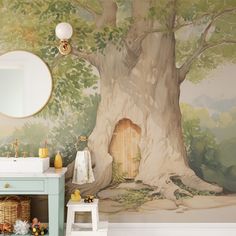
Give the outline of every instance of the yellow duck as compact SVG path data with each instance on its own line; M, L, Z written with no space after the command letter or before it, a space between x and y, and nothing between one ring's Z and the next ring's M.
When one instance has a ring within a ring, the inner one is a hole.
M71 200L74 201L80 201L81 199L80 191L78 189L76 190L75 191L72 195L71 193Z

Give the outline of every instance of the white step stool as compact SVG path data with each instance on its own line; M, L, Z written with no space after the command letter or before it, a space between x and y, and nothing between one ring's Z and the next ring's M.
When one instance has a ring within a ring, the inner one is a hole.
M91 203L84 203L84 202L83 198L80 202L72 201L70 200L67 205L67 217L66 232L66 236L77 236L75 235L84 236L107 236L108 226L108 222L99 222L98 205L98 199L93 199L95 200ZM92 216L92 224L85 223L81 223L75 224L74 219L75 221L75 213L77 212L91 212Z

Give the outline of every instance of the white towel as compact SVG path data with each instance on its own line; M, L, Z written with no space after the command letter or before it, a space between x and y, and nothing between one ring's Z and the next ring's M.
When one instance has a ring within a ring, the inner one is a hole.
M73 176L72 183L76 184L80 184L91 183L95 181L93 172L92 167L91 160L91 156L89 150L86 150L82 151L78 151L76 156L75 163L74 172Z

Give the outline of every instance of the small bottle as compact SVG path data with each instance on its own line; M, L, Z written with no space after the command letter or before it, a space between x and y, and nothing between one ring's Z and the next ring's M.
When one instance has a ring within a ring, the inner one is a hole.
M54 164L55 169L61 169L63 165L62 161L62 157L59 151L58 151L55 157Z

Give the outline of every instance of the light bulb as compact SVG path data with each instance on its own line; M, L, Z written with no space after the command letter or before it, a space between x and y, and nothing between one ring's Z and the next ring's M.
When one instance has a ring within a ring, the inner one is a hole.
M71 25L69 23L63 22L61 23L60 23L56 26L55 33L56 31L56 36L61 40L66 40L70 39L73 33L73 29Z

